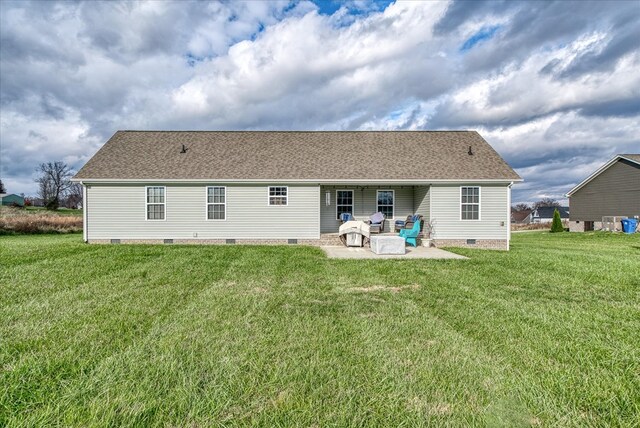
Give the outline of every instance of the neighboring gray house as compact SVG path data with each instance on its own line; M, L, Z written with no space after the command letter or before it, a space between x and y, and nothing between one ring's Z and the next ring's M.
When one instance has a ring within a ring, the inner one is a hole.
M84 240L88 242L114 242L293 243L316 244L335 242L340 213L350 212L359 220L379 210L388 216L384 232L393 231L393 221L417 212L434 222L434 244L508 249L510 236L510 199L512 183L523 181L478 133L473 131L324 132L237 132L117 131L73 178L84 186Z
M562 220L568 220L569 216L569 207L562 207L546 206L536 208L531 212L523 222L523 223L527 224L534 223L551 223L553 220L553 216L556 209L557 209L559 213Z
M640 154L621 154L616 156L575 187L568 193L570 209L569 227L571 231L585 231L601 229L603 217L627 217L631 218L640 216Z

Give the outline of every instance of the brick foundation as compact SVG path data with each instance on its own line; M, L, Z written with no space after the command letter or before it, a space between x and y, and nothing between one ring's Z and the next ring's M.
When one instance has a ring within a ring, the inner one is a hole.
M227 239L173 239L173 243L169 244L165 244L163 239L120 239L118 244L132 244L175 245L290 245L288 239L264 239L260 240L240 239L236 239L234 243L227 243ZM297 245L320 246L343 245L340 241L337 237L323 237L320 239L297 239ZM111 244L111 239L90 239L87 243L94 244Z
M581 221L569 221L569 231L572 232L584 232L585 230L585 222Z
M240 239L236 239L234 244L227 244L227 239L173 239L173 244L165 244L163 239L120 239L119 244L142 244L165 245L290 245L287 239L266 239L260 240ZM467 244L467 240L457 240L435 239L432 242L435 247L457 247L498 250L508 250L507 244L507 240L477 240L475 244ZM297 245L318 246L341 246L343 245L337 235L333 234L323 234L320 239L301 239L297 240ZM111 240L107 239L92 239L88 241L91 244L111 244ZM418 245L422 245L421 239L418 239Z
M486 240L478 239L475 244L468 244L466 239L449 240L445 239L434 239L433 242L436 247L454 247L473 248L480 249L503 250L509 250L507 240Z

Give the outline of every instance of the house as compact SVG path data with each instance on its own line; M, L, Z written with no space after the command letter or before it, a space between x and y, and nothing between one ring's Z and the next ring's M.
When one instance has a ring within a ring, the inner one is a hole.
M45 206L44 199L36 197L31 197L33 198L29 198L29 200L31 204L31 206L36 207L43 207Z
M117 131L72 179L83 184L84 240L90 242L296 243L317 245L337 241L340 213L350 213L358 219L367 219L373 212L386 214L385 232L393 231L393 221L418 212L434 223L434 244L439 245L472 246L486 248L509 249L511 185L523 180L476 131L320 132Z
M15 194L7 194L2 196L2 205L5 206L16 206L23 207L25 204L24 198L22 196Z
M609 161L566 194L569 199L570 212L569 225L570 231L577 232L602 229L604 216L619 219L625 217L631 218L640 216L640 154L619 154Z
M533 223L551 223L553 220L553 216L556 209L557 209L559 213L562 220L564 221L569 219L569 207L555 206L545 206L533 209L524 221L524 223L528 224Z
M526 210L522 210L518 211L512 210L511 215L511 223L514 224L528 224L529 220L529 214L533 211L530 209L524 209Z

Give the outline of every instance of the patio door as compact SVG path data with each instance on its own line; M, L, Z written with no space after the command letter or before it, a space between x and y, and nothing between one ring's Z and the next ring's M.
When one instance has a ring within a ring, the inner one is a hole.
M341 214L346 213L350 213L353 217L354 211L354 190L336 190L336 219L340 221Z

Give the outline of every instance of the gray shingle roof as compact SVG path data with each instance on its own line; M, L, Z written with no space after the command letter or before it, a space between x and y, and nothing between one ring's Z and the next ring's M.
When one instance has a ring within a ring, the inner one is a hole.
M535 210L533 214L537 214L537 217L542 218L549 219L553 218L554 212L557 208L562 219L569 218L569 207L548 207L540 207Z
M76 175L76 179L179 180L330 180L518 180L521 179L484 139L476 131L333 131L327 132L235 131L117 131ZM188 150L180 154L183 143ZM468 154L470 145L474 155Z
M633 160L637 162L640 162L640 154L621 154L620 156Z

